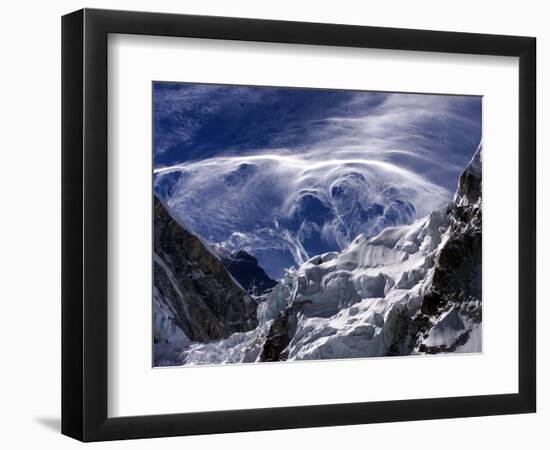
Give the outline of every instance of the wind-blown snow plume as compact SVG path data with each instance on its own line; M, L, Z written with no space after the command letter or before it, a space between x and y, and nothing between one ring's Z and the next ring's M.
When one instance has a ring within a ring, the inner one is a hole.
M172 181L168 203L171 209L185 218L187 224L212 243L221 244L230 251L245 250L256 255L267 270L276 271L280 262L272 260L275 254L284 259L279 267L300 264L313 255L343 248L360 233L371 235L376 234L388 226L409 223L418 216L422 216L444 204L451 197L446 190L407 170L390 163L370 159L336 159L310 162L299 155L255 155L244 157L220 157L158 170L156 185L161 190L164 177L176 177L177 181ZM274 276L283 275L279 270Z

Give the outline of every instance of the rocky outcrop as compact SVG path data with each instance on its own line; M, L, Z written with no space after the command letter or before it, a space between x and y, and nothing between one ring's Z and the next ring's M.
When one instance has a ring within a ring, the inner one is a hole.
M481 323L482 316L481 299L482 284L481 271L482 246L481 167L481 145L470 163L460 176L459 184L454 201L449 208L450 223L447 240L440 251L435 266L431 285L422 302L420 312L415 319L418 328L417 347L418 352L433 353L455 351L458 347L466 344L470 340L472 331Z
M286 350L290 342L296 331L298 320L298 315L302 310L304 306L312 302L305 299L301 301L295 301L278 314L278 315L270 324L267 335L264 342L262 352L260 356L260 362L266 362L283 361L288 358L288 353Z
M219 251L221 260L227 269L246 291L252 295L257 296L261 296L267 293L278 283L269 277L263 269L258 264L258 260L252 255L242 250L237 252L231 253Z
M218 258L201 241L172 216L159 199L155 197L154 204L154 332L155 344L167 344L192 341L203 342L225 338L233 333L252 330L257 324L256 314L257 304L231 276Z

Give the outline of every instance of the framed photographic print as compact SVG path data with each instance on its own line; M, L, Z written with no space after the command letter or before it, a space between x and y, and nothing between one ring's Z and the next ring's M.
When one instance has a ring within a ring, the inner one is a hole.
M92 441L534 412L536 401L535 291L536 38L323 24L85 9L62 17L63 188L62 433L84 441Z

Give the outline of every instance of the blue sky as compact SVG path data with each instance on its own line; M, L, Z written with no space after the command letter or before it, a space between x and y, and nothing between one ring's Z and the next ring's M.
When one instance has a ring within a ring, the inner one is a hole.
M411 127L405 142L400 142L396 148L419 153L428 150L441 170L440 182L450 188L459 172L481 139L481 97L397 94L357 91L194 84L154 82L154 136L155 168L225 154L240 154L272 149L299 152L326 141L342 138L345 144L351 144L354 138L361 144L365 136L357 135L357 128L361 126L360 119L368 119L371 114L375 119L395 98L409 101L407 114L413 123L402 123ZM433 103L433 115L420 123L414 120L416 108L418 117ZM392 128L378 131L377 139L392 138ZM419 171L430 170L429 164L414 166ZM340 127L336 126L336 120L340 120ZM415 99L420 106L415 108ZM408 107L401 105L393 109ZM402 160L408 159L404 153Z
M155 113L155 153L158 164L167 165L194 159L199 159L229 151L237 152L262 148L276 148L284 146L299 147L305 145L312 139L316 129L323 125L317 122L338 113L352 118L355 112L345 105L353 99L354 93L345 91L212 85L154 83ZM383 94L369 94L369 102L374 106L383 100Z
M374 234L386 227L410 222L451 200L460 174L481 141L481 118L482 102L481 97L390 93L292 88L256 87L154 82L154 154L156 190L189 227L212 245L221 245L232 250L243 249L256 255L271 275L280 276L284 268L322 252L342 249L359 233Z

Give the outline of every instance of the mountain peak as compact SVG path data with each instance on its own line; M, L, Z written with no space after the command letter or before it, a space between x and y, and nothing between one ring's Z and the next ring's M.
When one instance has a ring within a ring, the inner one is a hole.
M481 197L482 173L482 144L480 143L477 148L477 149L472 158L460 176L457 190L454 201L458 204L471 203L477 203Z

